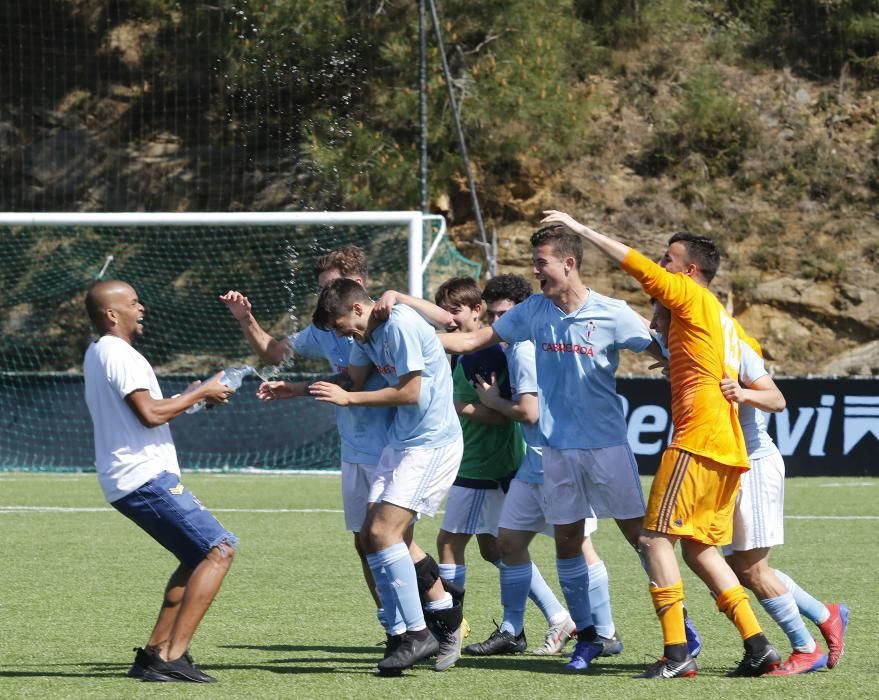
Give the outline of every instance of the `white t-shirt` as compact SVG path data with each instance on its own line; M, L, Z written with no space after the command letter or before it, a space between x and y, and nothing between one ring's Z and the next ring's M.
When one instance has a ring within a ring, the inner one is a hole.
M168 423L151 429L144 426L124 398L137 389L147 389L154 400L163 398L155 373L147 360L124 340L113 336L103 336L87 348L84 360L85 397L94 427L95 461L99 482L108 502L113 502L134 491L163 471L180 474L175 447Z

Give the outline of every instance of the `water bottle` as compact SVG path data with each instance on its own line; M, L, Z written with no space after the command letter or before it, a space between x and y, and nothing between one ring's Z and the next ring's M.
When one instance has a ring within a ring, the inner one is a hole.
M255 369L248 365L243 366L226 368L218 381L228 387L237 390L241 385L245 377L253 373ZM188 414L196 413L206 408L207 404L206 400L200 400L185 411Z

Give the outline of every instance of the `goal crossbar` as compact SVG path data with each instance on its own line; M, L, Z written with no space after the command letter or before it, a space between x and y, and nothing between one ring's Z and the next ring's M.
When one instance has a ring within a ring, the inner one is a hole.
M89 226L98 227L121 226L155 226L159 225L188 226L231 225L254 226L276 226L288 224L351 225L362 224L407 226L408 232L408 294L419 298L423 297L423 274L446 231L445 217L434 215L426 215L418 211L377 211L325 212L195 212L175 213L171 212L103 213L76 212L26 213L0 213L0 226ZM438 220L441 225L426 255L423 255L423 229L425 221Z

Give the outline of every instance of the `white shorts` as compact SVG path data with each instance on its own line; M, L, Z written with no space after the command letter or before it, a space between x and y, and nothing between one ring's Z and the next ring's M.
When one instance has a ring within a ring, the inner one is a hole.
M499 527L504 529L538 533L554 538L554 526L546 522L546 512L548 505L543 484L531 483L514 479L504 501L499 523ZM585 520L584 536L589 536L597 530L597 518L588 516Z
M356 533L360 531L366 515L371 485L375 478L377 468L376 464L369 464L349 462L342 460L341 465L343 508L346 530Z
M463 534L490 534L496 537L498 530L498 523L505 498L505 493L501 488L489 489L472 488L453 484L449 492L445 513L441 527L445 532Z
M544 487L548 504L546 519L549 524L568 524L587 517L629 519L642 517L646 511L636 461L628 443L622 445L593 449L556 449L548 447L543 447Z
M459 438L453 442L439 448L418 448L396 449L389 446L383 449L369 495L369 503L387 502L424 515L434 516L454 481L463 453L463 438Z
M733 539L731 544L723 547L724 556L736 551L746 551L759 548L765 548L783 544L784 538L783 515L784 497L785 466L781 454L776 450L773 454L750 461L750 469L742 474L733 517Z

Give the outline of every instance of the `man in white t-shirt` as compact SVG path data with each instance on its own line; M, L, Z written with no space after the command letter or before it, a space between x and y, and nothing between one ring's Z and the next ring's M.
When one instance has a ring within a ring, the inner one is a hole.
M165 400L149 362L133 348L133 341L143 333L144 308L133 288L125 282L116 280L94 283L85 297L86 312L100 337L87 348L84 360L85 397L94 427L95 460L99 482L108 502L176 556L180 563L168 581L157 622L144 648L139 648L128 675L148 681L182 681L206 683L216 681L193 664L188 648L197 627L215 597L232 562L237 541L180 481L180 471L168 422L199 401L215 404L228 403L228 396L234 391L220 382L221 373L182 394Z

